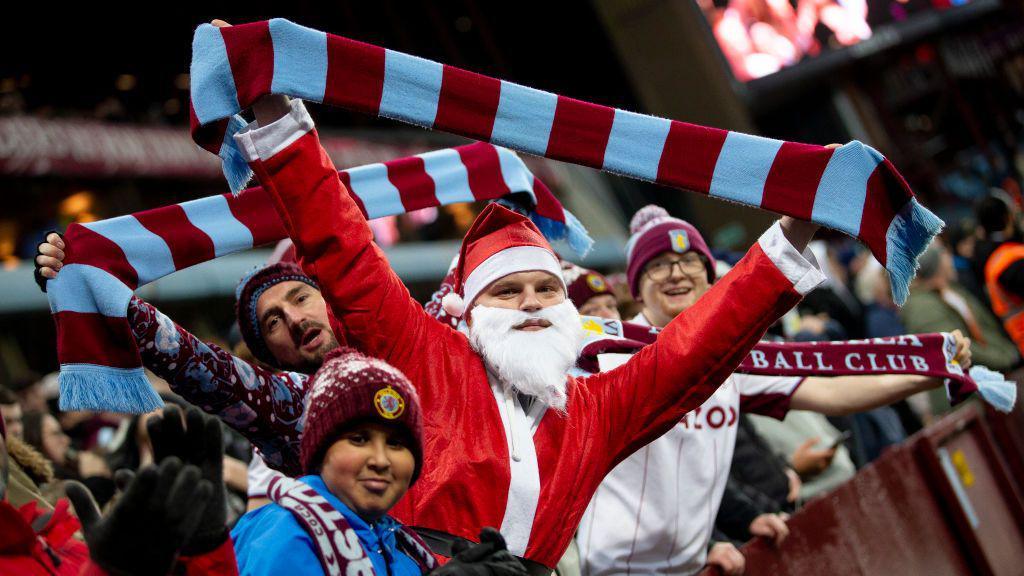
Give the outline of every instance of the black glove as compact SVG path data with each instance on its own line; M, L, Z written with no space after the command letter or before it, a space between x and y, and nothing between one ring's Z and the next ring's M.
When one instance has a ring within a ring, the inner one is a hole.
M453 546L453 556L449 562L431 572L431 576L529 576L522 563L509 552L504 539L500 533L494 528L486 527L480 532L480 543L471 545L459 540Z
M151 418L147 423L147 430L153 447L156 463L173 456L200 469L203 480L209 481L213 488L213 494L198 527L183 547L182 554L197 555L213 550L223 543L228 536L226 498L223 476L223 441L220 421L215 417L206 415L196 407L189 407L185 415L185 422L183 427L181 412L177 406L169 405L164 408L163 415Z
M81 522L92 560L113 576L130 575L165 576L172 567L181 546L196 528L210 499L213 488L208 481L201 479L199 469L191 465L183 465L178 458L168 458L157 467L148 465L134 477L107 516L101 518L98 508L87 488L78 482L70 481L66 483L66 492Z
M39 243L37 246L37 251L33 261L35 267L34 270L34 279L41 291L45 293L47 292L46 283L48 279L41 275L40 271L41 267L37 261L37 257L42 255L40 249L50 234L54 233L58 234L63 242L64 236L55 230L49 230L44 235L44 241Z

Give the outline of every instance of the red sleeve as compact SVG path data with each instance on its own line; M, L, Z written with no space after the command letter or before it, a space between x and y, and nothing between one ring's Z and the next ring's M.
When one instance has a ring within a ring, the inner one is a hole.
M179 558L178 564L185 568L185 576L235 576L239 574L231 538L226 538L224 542L217 548L205 554L194 556L183 556Z
M800 300L801 294L765 253L760 244L755 244L741 262L706 293L699 303L678 316L661 332L656 342L642 349L625 364L611 371L577 381L580 396L587 401L576 403L577 409L583 411L582 417L595 422L596 428L605 430L611 458L609 469L631 453L664 434L688 412L703 404L726 379L773 323Z
M337 170L323 149L307 113L299 104L293 104L292 113L272 124L241 136L239 140L255 173L273 201L294 243L304 271L317 280L338 327L343 326L345 339L352 345L403 370L423 361L423 350L436 349L445 340L457 334L430 317L412 297L375 243L365 217L340 180Z

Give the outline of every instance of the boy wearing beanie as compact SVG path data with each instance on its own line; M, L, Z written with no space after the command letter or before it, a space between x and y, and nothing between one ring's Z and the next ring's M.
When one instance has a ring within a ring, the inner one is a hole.
M295 479L280 477L270 482L271 503L242 517L232 532L241 575L275 574L385 574L393 576L426 574L436 568L435 559L419 537L387 514L420 475L423 465L421 408L416 389L401 372L382 361L370 358L350 348L339 348L328 354L322 366L311 379L304 431L301 443L301 462L305 476ZM515 574L521 569L507 552L498 551L483 560L506 565L502 574Z

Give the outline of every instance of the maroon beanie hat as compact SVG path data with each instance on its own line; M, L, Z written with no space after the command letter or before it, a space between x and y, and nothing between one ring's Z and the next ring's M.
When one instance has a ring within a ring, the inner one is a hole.
M265 291L275 285L285 281L301 281L319 290L315 281L304 273L297 263L280 261L254 270L241 279L236 289L236 317L242 337L255 358L271 366L281 368L265 343L256 312L258 299Z
M680 254L693 251L705 257L708 282L712 283L716 279L715 260L700 233L688 222L670 216L664 208L654 205L648 205L638 211L631 220L630 227L631 236L627 244L627 277L631 293L635 299L640 297L640 277L646 264L661 254L667 252L675 252Z
M370 421L404 428L413 442L409 447L414 456L416 465L412 480L414 484L422 469L422 426L419 398L414 386L399 370L381 360L366 356L351 348L341 347L330 352L321 367L309 381L309 395L301 441L300 457L304 474L315 474L327 449L334 442L339 431L349 424Z
M562 260L562 275L567 288L567 295L577 309L583 306L589 299L602 294L608 294L615 296L611 285L605 276L593 270L583 268L573 263Z

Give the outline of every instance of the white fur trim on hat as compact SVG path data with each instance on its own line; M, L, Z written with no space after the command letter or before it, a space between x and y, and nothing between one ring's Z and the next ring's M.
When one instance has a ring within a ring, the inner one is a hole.
M456 293L452 292L447 294L442 298L441 303L442 309L450 316L454 318L460 318L464 314L466 307L463 298Z
M492 255L474 269L464 281L463 300L465 309L471 307L477 296L492 283L507 275L520 272L533 271L543 271L554 275L565 290L565 284L561 274L561 267L559 261L552 252L544 248L536 246L514 246L500 251Z

